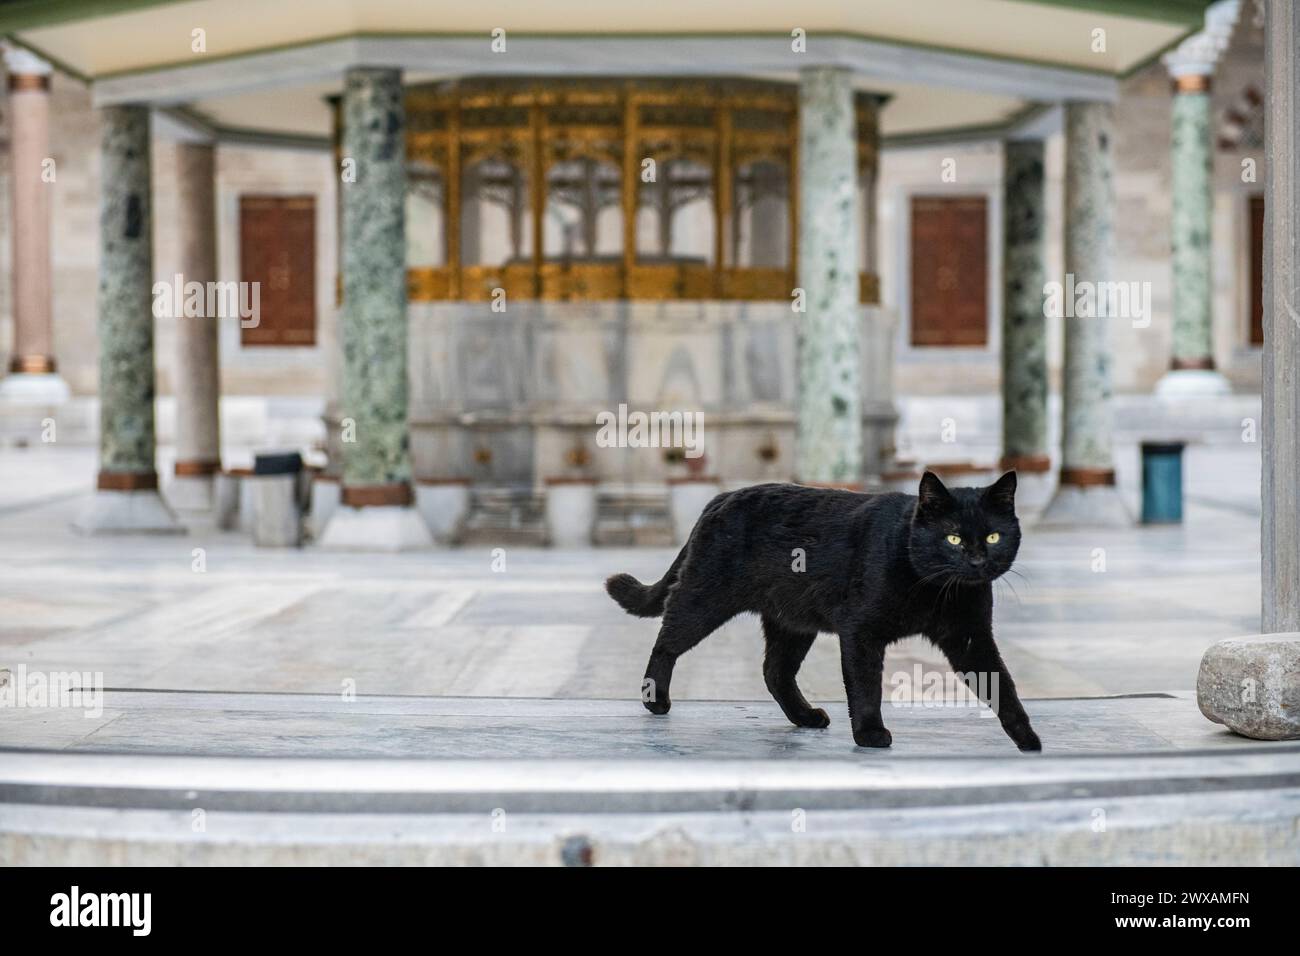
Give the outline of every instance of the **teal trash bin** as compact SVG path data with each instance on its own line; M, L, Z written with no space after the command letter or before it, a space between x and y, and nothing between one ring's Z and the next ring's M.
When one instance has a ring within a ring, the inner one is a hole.
M1146 524L1181 523L1183 514L1182 462L1184 443L1166 442L1162 443L1145 443L1141 444L1142 468L1142 522Z

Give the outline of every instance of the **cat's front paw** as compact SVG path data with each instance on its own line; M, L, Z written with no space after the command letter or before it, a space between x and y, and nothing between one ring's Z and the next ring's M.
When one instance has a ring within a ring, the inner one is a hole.
M1008 734L1022 752L1038 752L1042 750L1042 745L1037 733L1030 727L1028 720L1005 728Z
M665 697L654 699L643 699L643 704L650 713L656 715L664 715L668 713L671 707L671 700Z
M854 732L855 743L860 747L873 748L889 748L892 744L892 734L885 728L873 728Z

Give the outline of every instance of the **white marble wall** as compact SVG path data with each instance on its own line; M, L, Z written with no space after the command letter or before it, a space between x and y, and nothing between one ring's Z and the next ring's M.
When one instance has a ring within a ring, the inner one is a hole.
M663 449L603 449L596 446L595 415L626 402L631 409L704 413L707 471L729 478L789 478L792 472L795 383L794 316L785 304L724 302L626 303L523 303L509 304L507 313L492 313L487 304L411 304L410 355L412 441L418 477L470 477L487 481L528 482L575 471L564 455L578 445L588 450L591 472L604 480L659 481L684 469L664 460ZM890 324L882 309L861 309L862 396L871 437L863 461L874 467L891 431ZM474 463L475 449L490 449L492 461ZM776 448L776 459L766 460L758 454L766 445Z

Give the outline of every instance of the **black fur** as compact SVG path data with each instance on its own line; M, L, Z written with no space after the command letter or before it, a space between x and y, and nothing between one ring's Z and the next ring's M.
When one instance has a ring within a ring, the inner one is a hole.
M805 700L796 683L796 674L818 632L838 633L854 741L861 747L889 747L892 739L881 718L883 665L886 646L909 635L922 634L942 650L954 670L985 691L995 687L998 716L1005 731L1022 750L1042 749L992 637L992 581L1010 569L1020 544L1020 531L1014 508L1015 474L1010 472L989 487L947 489L933 473L925 473L916 496L896 493L873 495L780 484L765 484L718 495L704 510L684 547L662 580L648 587L625 573L608 578L605 589L630 614L664 619L646 671L642 700L653 714L666 714L671 707L669 688L676 660L736 614L750 611L761 615L766 644L764 682L788 718L799 727L827 727L830 718ZM995 545L986 540L993 532L1001 536ZM949 543L949 534L959 535L960 545Z

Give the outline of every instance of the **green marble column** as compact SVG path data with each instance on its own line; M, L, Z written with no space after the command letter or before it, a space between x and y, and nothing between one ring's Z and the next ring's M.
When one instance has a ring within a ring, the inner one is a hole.
M1212 207L1211 99L1207 77L1184 77L1178 83L1172 103L1172 177L1173 369L1208 369L1213 367L1211 311L1211 222Z
M403 89L399 69L355 68L345 73L340 159L355 168L355 181L341 178L341 261L343 300L340 309L341 368L339 448L342 456L340 507L334 512L319 539L321 547L340 550L393 551L431 547L431 534L413 504L408 407L408 324L406 279L405 202L406 181Z
M1204 29L1185 39L1162 58L1174 82L1171 102L1172 288L1172 342L1170 370L1156 385L1156 394L1166 398L1202 398L1231 393L1231 384L1214 367L1213 317L1212 313L1213 117L1211 79L1242 15L1236 0L1220 0L1206 8Z
M342 443L344 501L353 505L409 503L411 474L408 422L406 253L404 223L405 175L404 105L400 70L361 67L347 72L343 105L343 158L355 160L356 182L342 182L342 248L343 298L342 317L343 381L342 396L343 416L355 421L354 441Z
M1003 468L1024 471L1045 471L1049 466L1047 428L1048 384L1046 350L1046 323L1043 294L1045 278L1044 215L1044 147L1041 140L1007 141L1004 153L1004 283L1002 331Z
M1047 525L1122 526L1130 522L1115 486L1111 436L1110 318L1093 316L1086 307L1080 316L1065 302L1062 398L1062 458L1057 492L1039 521ZM1076 287L1078 283L1104 283L1113 281L1113 221L1114 213L1113 160L1114 138L1113 109L1109 103L1065 103L1065 289Z
M1076 282L1099 283L1113 281L1113 108L1107 103L1068 103L1065 108L1066 141L1065 226L1065 268ZM1063 382L1063 413L1062 484L1069 484L1076 478L1113 476L1109 401L1111 396L1109 319L1066 315L1065 320L1065 362Z
M97 299L100 421L98 490L72 524L75 529L85 534L176 533L184 531L159 495L155 461L155 390L150 140L150 112L145 106L113 106L101 110L99 287Z
M155 387L152 294L153 273L149 110L145 106L113 106L102 110L100 249L98 300L100 431L100 487L119 490L155 487Z
M857 229L855 221L856 125L849 71L834 67L814 67L800 73L798 280L805 296L806 312L798 316L798 369L796 477L803 482L857 485L862 479L862 434Z

